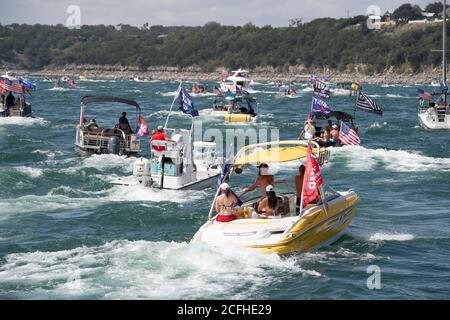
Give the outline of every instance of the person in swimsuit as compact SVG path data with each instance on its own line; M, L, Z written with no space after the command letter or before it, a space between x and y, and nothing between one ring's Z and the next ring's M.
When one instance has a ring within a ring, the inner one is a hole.
M258 187L260 187L263 197L267 197L266 187L270 185L275 185L275 180L273 175L269 175L269 167L267 164L263 163L258 166L259 171L259 175L257 179L254 183L244 190L241 196L246 193L254 190Z
M320 146L324 147L328 146L328 144L331 138L331 127L327 125L324 129L324 132L322 137L319 137L312 140L316 141Z
M330 138L329 142L327 146L338 146L340 145L339 132L338 126L335 123L333 126L332 124L332 129L330 132L331 137Z
M278 199L274 190L274 188L272 185L268 185L265 190L266 190L267 196L259 203L258 208L258 212L263 215L265 216L276 215L279 206Z
M216 222L223 222L225 223L233 221L239 218L235 214L235 208L238 201L237 197L233 193L227 183L223 183L220 187L221 195L217 197L215 205L216 211L218 214L216 218Z

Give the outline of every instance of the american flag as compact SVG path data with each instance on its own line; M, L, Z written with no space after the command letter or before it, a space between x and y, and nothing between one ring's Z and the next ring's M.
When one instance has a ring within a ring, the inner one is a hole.
M368 96L359 91L357 96L356 103L356 107L364 111L373 113L377 114L381 116L383 115L383 112L379 106Z
M339 137L341 144L346 145L359 145L361 142L359 137L357 133L354 129L352 129L347 125L343 122L341 124L341 130L339 136Z
M431 101L433 100L433 96L429 93L423 90L418 88L417 91L418 89L419 94L419 98L424 99L422 100L427 100Z
M9 92L18 93L18 94L23 92L22 86L18 81L7 79L9 78L1 78L0 76L0 90L4 91L5 92Z

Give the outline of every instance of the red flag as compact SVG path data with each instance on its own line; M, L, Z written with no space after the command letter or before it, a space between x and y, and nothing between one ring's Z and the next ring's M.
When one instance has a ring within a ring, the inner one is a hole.
M28 95L32 96L31 90L28 88L24 86L22 86L22 88L24 92L30 94Z
M140 114L139 116L138 123L138 127L136 131L137 132L137 136L147 136L149 133L148 125L146 123L144 119Z
M320 167L316 159L312 155L311 145L308 145L308 154L306 164L305 174L304 179L302 197L303 195L303 205L304 207L319 197L319 187L322 185L323 181L320 171Z

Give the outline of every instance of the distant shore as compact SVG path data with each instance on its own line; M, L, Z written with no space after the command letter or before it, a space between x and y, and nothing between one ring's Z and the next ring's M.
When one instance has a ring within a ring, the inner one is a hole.
M67 66L64 68L50 68L37 71L18 70L12 69L16 74L25 76L54 77L65 76L73 78L75 81L80 79L80 74L88 79L132 79L136 77L147 80L184 81L192 80L195 81L219 81L220 71L210 72L203 72L193 67L189 68L181 69L174 67L160 67L150 68L146 71L141 71L136 67L106 66L92 66ZM372 84L376 85L389 84L422 85L428 85L432 82L439 82L441 72L440 68L430 68L425 71L417 73L397 73L391 70L380 74L370 74L359 72L342 72L335 70L293 70L289 72L280 72L271 68L257 68L254 70L250 70L250 77L256 82L273 82L280 81L286 83L294 80L301 81L307 81L311 75L321 76L326 75L331 82L338 83L358 81L362 84Z

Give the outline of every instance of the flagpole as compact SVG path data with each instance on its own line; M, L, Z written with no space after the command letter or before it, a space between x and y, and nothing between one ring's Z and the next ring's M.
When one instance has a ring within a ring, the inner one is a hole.
M304 196L303 198L304 188L306 183L305 179L306 167L305 168L305 172L304 172L302 188L301 193L301 199L300 208L299 217L301 217L303 213ZM308 149L309 147L310 142L311 144L312 139L311 139L309 140L308 141ZM309 161L308 157L305 164L308 164L308 159ZM309 158L312 155L308 155Z
M165 128L167 128L168 123L170 115L171 115L173 108L174 105L176 100L178 97L181 89L182 83L181 81L180 84L176 94L173 100L172 104L170 108L169 113L166 119L166 121L164 127Z
M208 214L208 219L211 220L212 213L214 209L215 204L218 196L221 191L220 186L218 186L216 193ZM226 166L228 161L226 161L230 158L232 150L230 145L228 153L226 160L224 156L224 164L222 165ZM224 176L224 179L222 180L222 184L228 174L229 177L231 170L231 165L230 165L227 172L223 172ZM230 162L231 164L234 163L235 158L236 160L237 154L231 162Z
M356 98L355 99L354 110L354 114L353 118L356 118L357 104L358 97L360 93L360 90L357 90Z

